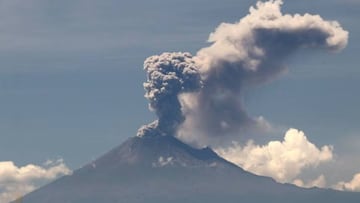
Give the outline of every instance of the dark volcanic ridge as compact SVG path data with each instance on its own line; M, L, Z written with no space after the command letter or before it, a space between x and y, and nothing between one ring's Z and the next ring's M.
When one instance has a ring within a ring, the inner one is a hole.
M23 203L113 203L117 202L132 203L149 203L190 202L194 203L237 202L257 203L264 202L274 202L278 203L285 202L325 201L329 203L336 202L360 202L360 194L313 188L309 189L299 188L293 185L276 183L273 179L254 175L227 161L220 157L211 148L195 149L171 136L152 136L147 137L132 137L119 146L110 151L95 161L75 171L72 175L63 177L23 197Z

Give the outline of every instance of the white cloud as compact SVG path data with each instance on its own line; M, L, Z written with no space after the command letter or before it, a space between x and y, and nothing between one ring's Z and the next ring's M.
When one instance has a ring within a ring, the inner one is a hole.
M319 148L309 141L303 132L295 129L289 129L286 133L283 141L272 141L262 146L254 144L254 142L250 140L245 146L241 146L238 142L234 142L233 145L227 148L220 148L216 150L221 156L246 170L259 175L269 176L280 182L285 182L292 183L301 173L303 169L315 167L322 163L327 162L333 159L333 147L326 145L320 148ZM324 185L320 179L312 185ZM294 181L299 184L299 181ZM306 185L303 182L302 185Z
M0 202L9 202L27 193L32 191L45 183L55 179L63 175L67 175L71 174L71 170L65 165L62 159L54 161L47 161L43 166L39 166L31 164L26 165L21 167L17 166L11 161L0 162Z
M334 189L341 190L349 191L353 191L360 192L360 173L358 173L353 176L353 179L348 182L342 181L338 183L334 186Z
M324 175L320 175L320 176L313 180L309 181L305 183L304 181L300 179L296 179L292 182L293 184L298 186L299 187L310 188L314 187L321 188L325 188L327 183Z

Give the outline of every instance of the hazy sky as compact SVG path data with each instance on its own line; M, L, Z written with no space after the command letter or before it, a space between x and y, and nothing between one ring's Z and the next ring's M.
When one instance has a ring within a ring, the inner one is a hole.
M138 128L154 119L154 115L148 109L142 85L146 78L143 69L143 62L146 57L166 51L188 51L194 54L201 48L208 45L206 41L209 34L222 22L234 23L247 14L250 5L256 4L254 0L224 0L220 1L206 0L155 0L149 1L131 0L70 0L57 1L39 0L0 0L0 161L12 161L20 166L32 163L39 165L50 159L55 160L62 158L71 169L75 169L94 159L131 136L135 136ZM358 60L360 49L360 0L284 0L283 13L308 13L321 15L324 19L337 20L350 33L348 46L341 53L333 54L322 51L304 51L288 60L289 72L275 81L247 93L245 103L251 115L265 117L271 124L285 130L276 135L269 135L261 140L265 143L271 140L282 140L286 130L291 127L304 131L308 139L318 146L333 145L334 160L323 167L324 173L335 173L333 180L350 180L354 174L360 172L360 163L358 159L360 152L360 109L358 105L360 101L360 73Z

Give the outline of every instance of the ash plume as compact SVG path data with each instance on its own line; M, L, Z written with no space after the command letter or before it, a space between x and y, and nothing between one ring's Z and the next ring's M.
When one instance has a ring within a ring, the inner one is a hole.
M257 118L248 115L243 103L243 92L254 86L268 82L287 71L286 60L298 50L304 48L311 49L315 48L333 51L339 51L347 45L348 33L335 21L326 21L318 15L283 14L281 10L282 0L272 0L265 2L258 2L255 7L249 8L249 14L235 23L221 23L214 32L210 34L208 41L211 45L202 49L193 57L189 54L173 53L168 53L148 58L145 62L145 69L148 73L148 81L144 85L147 92L145 96L150 102L150 108L155 111L159 119L153 123L140 129L138 134L152 134L144 132L154 132L158 131L166 134L177 135L184 139L197 140L193 136L194 132L204 135L215 137L232 134L240 134L245 131L263 127L266 123L262 117ZM185 67L190 70L185 74L179 74L178 67ZM168 76L171 82L165 82ZM176 75L176 79L171 78Z
M178 127L185 119L185 118L181 110L181 105L177 96L181 93L189 92L198 90L201 86L200 75L190 53L164 53L158 56L152 56L146 59L144 63L144 68L147 72L147 80L144 84L144 88L146 91L145 97L150 101L149 106L150 110L154 111L159 119L147 125L141 127L138 131L138 136L157 135L169 135L174 136Z

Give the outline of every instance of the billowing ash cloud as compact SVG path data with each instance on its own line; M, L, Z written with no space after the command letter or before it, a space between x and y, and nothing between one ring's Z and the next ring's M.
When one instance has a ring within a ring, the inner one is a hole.
M348 32L343 30L337 22L323 20L320 16L307 14L303 15L296 14L294 15L282 14L281 9L282 1L269 1L264 3L259 1L256 6L250 8L250 13L238 22L233 24L223 23L211 34L208 41L213 45L202 49L198 52L194 60L200 69L204 86L199 93L184 97L188 113L184 129L198 129L206 135L214 135L219 136L258 128L264 126L264 119L250 117L244 108L242 94L244 90L253 86L267 82L286 71L285 60L296 51L302 48L319 48L336 51L344 48L347 44Z
M264 119L250 117L244 108L242 95L244 90L253 86L267 82L286 71L285 60L296 51L302 48L319 48L334 51L341 50L346 46L348 38L348 32L342 29L338 22L332 21L325 21L320 16L307 14L303 15L295 14L296 15L283 14L281 10L282 0L273 0L266 2L258 2L256 6L250 8L250 13L235 24L223 23L209 36L210 46L202 49L192 58L190 54L168 53L151 57L145 61L145 68L148 72L148 82L144 84L147 92L145 96L150 100L150 108L155 111L159 118L156 122L142 128L138 134L157 131L174 135L180 124L183 138L194 133L186 133L187 130L201 132L200 134L218 136L241 132L251 129L258 128L264 124ZM179 95L179 93L193 92L192 93ZM185 73L181 70L190 70Z
M147 81L143 84L146 91L145 97L150 101L149 108L154 111L158 117L158 119L152 123L141 127L138 132L138 136L151 135L175 135L177 128L185 119L181 109L181 105L177 96L181 93L189 92L198 90L201 86L200 75L190 53L182 53L164 53L159 56L153 56L146 59L144 63L144 68L147 72Z

